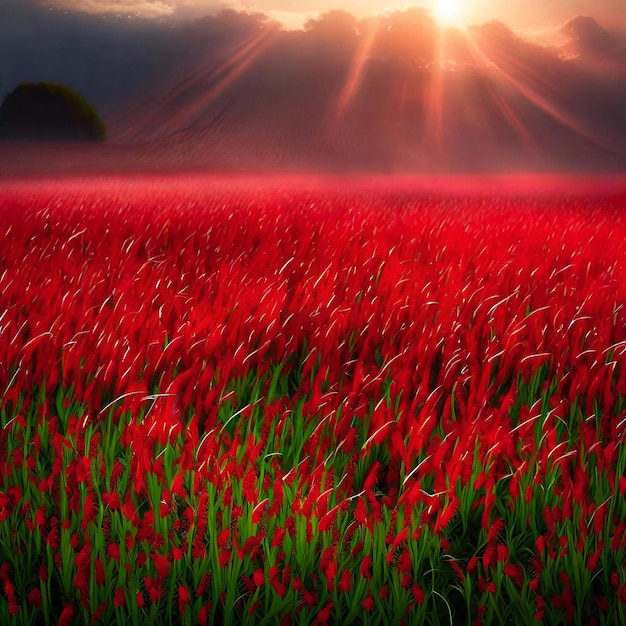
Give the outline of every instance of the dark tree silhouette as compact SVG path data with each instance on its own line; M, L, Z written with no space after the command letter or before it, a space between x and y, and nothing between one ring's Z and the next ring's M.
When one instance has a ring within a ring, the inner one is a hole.
M32 83L24 82L8 94L0 108L0 138L11 139L84 141L103 141L106 137L106 129L95 108L91 105L78 93L63 85L51 82Z

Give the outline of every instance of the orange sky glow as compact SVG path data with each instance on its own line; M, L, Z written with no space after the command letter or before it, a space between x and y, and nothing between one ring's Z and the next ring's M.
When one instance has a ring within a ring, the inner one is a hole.
M341 9L361 18L416 6L429 9L434 18L444 26L464 27L483 23L493 20L503 21L515 29L541 32L552 29L579 15L593 16L607 27L626 29L626 13L623 0L506 0L383 0L38 0L40 5L69 10L76 10L91 13L127 13L134 16L163 18L172 15L195 17L225 8L254 12L263 12L282 23L286 28L299 28L310 18L331 10Z
M461 27L483 23L496 19L504 22L516 29L534 29L538 31L554 28L579 15L591 15L609 27L626 28L626 13L623 0L508 0L504 2L500 0L293 0L229 0L221 4L236 9L265 11L289 27L299 27L310 17L324 11L342 9L360 17L364 17L418 5L431 10L431 14L443 25ZM213 0L178 0L188 8L206 7Z

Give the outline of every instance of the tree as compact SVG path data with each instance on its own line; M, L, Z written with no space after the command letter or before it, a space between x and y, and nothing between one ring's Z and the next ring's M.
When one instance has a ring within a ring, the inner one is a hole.
M7 95L0 109L0 138L11 139L84 141L101 141L106 139L106 129L95 108L78 93L66 86L52 82L29 83L25 81Z

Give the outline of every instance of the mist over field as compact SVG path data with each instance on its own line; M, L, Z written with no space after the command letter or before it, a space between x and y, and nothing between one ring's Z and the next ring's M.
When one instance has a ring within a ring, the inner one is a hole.
M7 0L0 9L0 55L12 61L0 67L0 94L8 93L21 80L56 80L79 91L100 109L110 137L104 146L43 145L4 143L0 151L0 174L141 169L380 172L566 172L613 173L626 171L626 32L583 15L565 22L550 43L541 42L496 20L463 30L439 27L425 9L411 8L391 12L381 17L359 19L342 10L331 11L309 20L302 29L289 30L265 15L227 10L201 18L151 20L48 10L31 1Z

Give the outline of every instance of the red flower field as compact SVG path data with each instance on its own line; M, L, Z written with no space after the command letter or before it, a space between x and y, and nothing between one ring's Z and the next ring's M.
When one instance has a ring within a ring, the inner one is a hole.
M626 185L612 180L543 182L529 178L511 181L275 178L172 176L0 181L0 395L0 613L2 625L139 624L626 624Z

